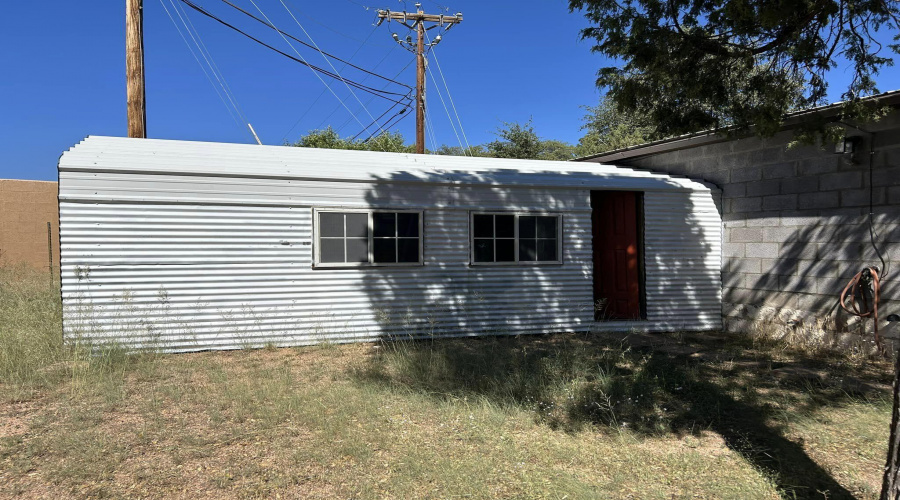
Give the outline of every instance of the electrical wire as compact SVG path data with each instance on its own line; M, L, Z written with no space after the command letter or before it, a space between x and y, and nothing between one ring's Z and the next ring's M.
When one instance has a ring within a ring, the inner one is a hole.
M283 31L267 20L261 19L253 14L238 6L228 0L220 0L224 3L255 20L278 32L284 36L286 36L302 45L317 51L324 56L332 58L362 72L404 87L411 89L412 87L399 81L393 80L351 63L349 60L346 60L322 50L314 42L311 44L295 37L289 33ZM283 1L281 3L309 38L312 39L293 14L293 13Z
M468 156L468 148L465 147L453 121L453 117L451 115L433 73L428 70L427 59L426 61L426 74L431 77L432 83L434 84L435 90L442 104L453 132L465 156Z
M375 47L382 47L382 45L373 43L368 43L365 41L361 41L360 39L337 30L307 13L301 11L301 14L310 20L328 30L338 35L357 42L362 42L363 45L369 45ZM376 22L373 22L372 25L377 28ZM370 10L367 7L366 10ZM288 3L293 6L290 2Z
M360 84L352 80L346 79L315 65L309 63L294 49L299 57L293 56L247 33L233 25L225 21L189 0L179 0L193 9L248 38L253 41L275 52L311 69L322 82L325 83L318 74L321 73L334 79L343 81L348 84L369 93L391 102L398 102L395 98L389 97L385 94L403 97L403 94L377 89Z
M164 0L159 0L161 5L190 52L217 95L239 129L244 130L244 126L235 114L236 110L229 105L219 88L213 80L203 63L200 60L193 48L169 10L166 6Z
M385 122L384 129L389 130L393 127L397 125L401 121L408 116L413 114L405 111L396 113L392 118L390 118ZM370 140L380 134L376 132L371 135L366 139L361 142L366 143Z
M185 26L201 53L222 87L225 94L232 105L253 139L258 142L259 140L239 102L234 93L205 43L200 33L196 28L187 13L183 8L183 4L176 4L174 0L169 0L172 6Z
M299 117L288 131L282 136L282 142L284 142L287 137L308 114L327 92L324 88L307 108L305 112ZM376 26L348 60L352 60L360 51L372 35L377 30ZM342 68L342 69L346 68L346 65ZM338 107L334 109L339 109L339 105Z
M285 9L290 15L306 36L320 53L334 72L340 76L339 72L316 43L312 37L303 26L284 1L285 0L280 0L280 2ZM383 130L372 114L359 98L349 85L348 86L345 81L345 85L357 102L361 105L368 116L375 122L379 129ZM251 0L257 8L259 11L259 7ZM406 88L412 88L407 85ZM261 9L260 12L262 14Z
M432 54L440 76L446 90L448 98L459 126L465 145L467 151L471 149L471 147L468 141L456 107L449 89L449 87L442 71L434 46L431 46L431 54ZM426 33L426 39L428 39L427 31Z
M409 99L405 104L405 109L411 109L414 102L414 100L410 92ZM395 78L404 72L414 61L414 59L411 59L395 76ZM339 134L351 120L349 118L339 126L336 130ZM316 128L321 129L322 125L327 121L329 117L335 113L339 108L337 108L331 112L325 120ZM365 104L370 104L374 99L369 97L369 101Z

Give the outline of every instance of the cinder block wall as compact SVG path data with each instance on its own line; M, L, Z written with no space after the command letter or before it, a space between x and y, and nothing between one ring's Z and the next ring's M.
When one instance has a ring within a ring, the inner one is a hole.
M783 322L801 320L808 322L830 318L840 330L854 321L840 310L837 297L851 277L864 267L882 265L870 242L868 218L870 193L868 156L870 141L874 140L872 190L878 246L886 260L889 274L883 284L880 317L900 312L900 295L897 284L900 279L900 114L895 113L884 120L863 127L875 131L874 137L850 128L847 134L862 137L860 148L853 156L833 154L834 146L787 148L794 135L789 130L767 139L749 138L696 147L620 162L624 164L711 181L722 188L724 232L723 280L726 324L733 330L747 329L750 322L775 316Z
M52 256L53 271L59 273L59 221L57 196L58 190L56 182L17 180L0 180L0 265L14 265L22 263L48 270ZM51 225L50 240L50 249L48 253L48 221Z

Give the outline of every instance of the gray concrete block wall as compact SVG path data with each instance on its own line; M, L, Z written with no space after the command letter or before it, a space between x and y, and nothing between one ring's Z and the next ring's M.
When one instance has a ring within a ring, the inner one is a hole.
M866 266L883 267L869 239L869 203L872 198L877 243L887 262L888 277L882 284L881 317L900 312L900 286L894 285L900 277L900 113L896 112L879 122L865 127L875 132L871 185L868 164L870 136L850 128L847 135L860 137L862 142L854 156L833 154L833 147L804 146L788 148L794 134L788 130L770 138L746 138L693 147L620 162L621 164L700 179L716 184L722 189L724 232L723 259L724 315L733 319L732 325L746 325L748 312L767 308L786 317L810 321L828 319L839 328L853 322L838 306L839 293L854 274Z

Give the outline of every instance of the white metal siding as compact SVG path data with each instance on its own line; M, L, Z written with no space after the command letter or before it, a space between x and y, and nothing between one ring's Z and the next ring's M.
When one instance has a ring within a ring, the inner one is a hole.
M718 217L708 189L690 181L600 165L597 173L567 171L574 165L560 162L511 161L313 150L290 148L91 137L62 156L60 163L60 233L65 335L70 339L107 337L133 347L152 346L171 351L370 340L389 335L456 335L533 333L590 329L593 315L589 189L632 189L646 192L646 244L648 320L664 320L685 328L715 328L720 324L719 235ZM368 207L424 209L424 266L339 269L312 269L312 208ZM563 265L475 267L469 265L469 210L547 210L563 214Z
M714 193L699 191L690 193L673 191L650 193L645 196L644 210L645 214L644 249L645 280L648 321L658 325L658 329L678 329L697 330L721 328L721 306L722 294L721 271L721 219L713 198Z

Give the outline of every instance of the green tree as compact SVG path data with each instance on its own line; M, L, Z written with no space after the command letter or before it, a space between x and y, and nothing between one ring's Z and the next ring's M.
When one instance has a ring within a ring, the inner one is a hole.
M303 136L296 142L290 145L298 147L303 147L333 149L358 150L393 152L414 152L414 146L406 145L402 134L398 132L385 132L366 141L343 138L330 126L325 129L319 130L313 130Z
M541 139L535 131L530 118L524 125L516 122L504 122L503 126L497 130L496 134L499 139L484 145L488 156L500 158L537 159L546 160L568 160L575 157L575 147L570 144L561 141Z
M741 132L752 128L759 136L776 133L786 112L825 104L828 83L825 75L843 60L849 61L850 82L843 92L845 119L874 119L880 112L876 106L860 104L860 98L879 92L874 78L880 67L893 63L875 37L878 30L898 31L900 2L883 0L569 0L570 11L581 10L591 24L582 31L583 38L596 41L593 50L622 63L600 69L597 84L607 90L617 110L646 117L660 136L671 136L701 130L728 127ZM818 133L827 131L824 122L811 125ZM891 44L890 51L900 52L898 44Z
M576 154L580 157L619 149L640 144L661 138L655 132L655 127L646 119L631 113L621 111L604 95L596 106L586 107L587 113L584 117L584 123L581 129L587 132L579 141L576 147Z

